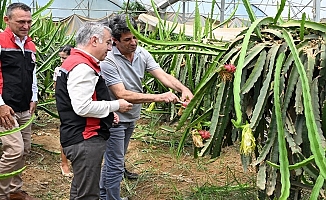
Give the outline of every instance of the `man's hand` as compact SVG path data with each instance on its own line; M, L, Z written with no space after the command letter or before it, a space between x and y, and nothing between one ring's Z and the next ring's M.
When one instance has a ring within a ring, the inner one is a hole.
M160 102L171 103L169 102L175 103L181 100L173 93L171 92L166 92L158 95L160 95Z
M114 124L118 124L120 119L119 118L118 114L117 114L114 112L113 111L114 117L113 122Z
M35 111L37 106L37 102L30 102L30 107L29 111L32 115Z
M133 105L127 101L123 99L119 99L118 102L119 100L119 110L117 111L122 112L126 112L131 110Z
M182 92L181 100L184 102L190 102L193 97L193 96L192 92L188 89L187 89L183 91Z
M15 125L14 114L15 114L13 110L10 106L6 105L1 105L0 108L0 126L1 126L7 129L12 129Z

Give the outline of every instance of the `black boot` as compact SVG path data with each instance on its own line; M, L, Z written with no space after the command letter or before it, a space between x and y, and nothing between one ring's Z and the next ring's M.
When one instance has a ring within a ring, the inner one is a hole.
M124 177L128 179L138 179L139 175L136 173L129 172L126 168L124 168L125 172L124 170Z

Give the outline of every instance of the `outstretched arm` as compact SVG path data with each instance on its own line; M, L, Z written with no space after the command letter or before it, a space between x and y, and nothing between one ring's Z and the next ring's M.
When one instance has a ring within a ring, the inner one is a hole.
M163 69L159 68L151 71L148 71L156 78L160 81L166 86L181 93L182 94L181 99L181 101L190 101L193 97L193 95L191 91L178 80L176 78L162 70Z
M168 92L160 94L147 94L135 92L128 90L126 90L122 82L109 87L117 99L124 99L134 104L146 103L155 102L166 102L166 103L179 101L179 99L176 95L171 92Z

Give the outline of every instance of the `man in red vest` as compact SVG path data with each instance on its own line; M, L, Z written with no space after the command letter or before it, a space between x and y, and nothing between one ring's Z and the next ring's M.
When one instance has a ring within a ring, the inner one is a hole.
M132 109L132 104L122 99L111 101L109 95L105 82L100 73L99 62L103 60L112 46L110 28L98 23L85 23L76 34L76 48L71 49L71 54L63 63L58 73L55 91L56 97L56 103L61 122L60 129L60 141L65 155L71 161L74 175L71 185L70 195L70 199L99 200L99 183L102 159L105 149L106 141L110 135L109 130L113 123L117 123L119 119L113 117L113 111L125 112Z
M0 35L0 132L21 126L27 122L31 117L35 110L37 102L37 88L35 60L36 49L34 44L28 34L32 24L31 8L23 3L13 3L8 6L6 15L4 18L7 28ZM26 158L31 148L31 124L23 129L14 133L0 137L2 143L3 153L0 160L0 174L9 173L20 169L24 167ZM36 199L21 190L23 183L20 174L12 177L0 180L0 200L14 199L19 200L31 200Z

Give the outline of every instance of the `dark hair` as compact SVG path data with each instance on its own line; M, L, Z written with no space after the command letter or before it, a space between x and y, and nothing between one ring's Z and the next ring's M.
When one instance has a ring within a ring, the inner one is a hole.
M59 48L59 52L63 52L67 54L68 55L70 55L71 48L73 48L73 46L69 45L65 45Z
M122 33L126 33L131 31L130 30L127 24L127 18L126 14L118 14L111 19L109 23L109 27L110 27L112 31L112 35L116 40L120 41L121 35ZM135 29L137 29L137 25L136 22L132 16L128 15L128 17L132 25Z
M25 4L23 3L14 3L10 4L7 8L6 15L7 16L10 18L11 18L12 12L12 11L16 9L20 9L28 12L31 12L31 8Z

